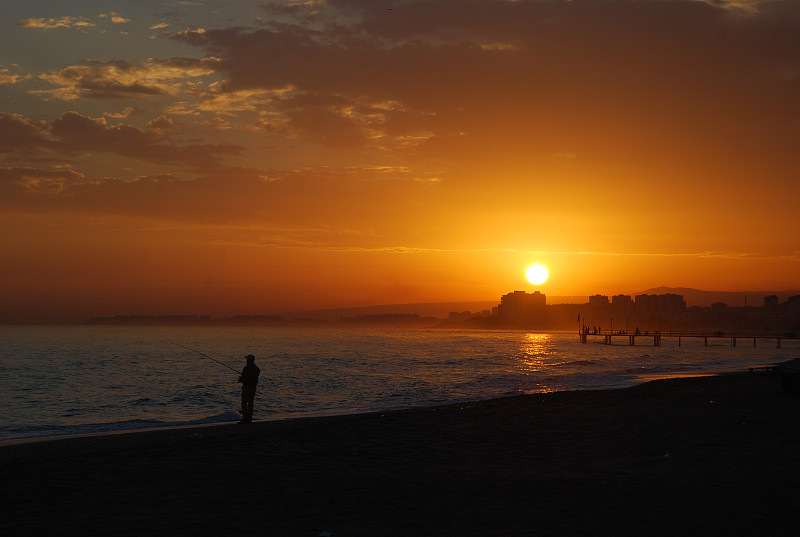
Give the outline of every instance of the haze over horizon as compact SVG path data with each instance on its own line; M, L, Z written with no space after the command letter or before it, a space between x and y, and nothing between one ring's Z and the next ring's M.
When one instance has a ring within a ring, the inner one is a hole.
M563 1L462 0L168 1L77 0L67 3L44 0L0 5L0 229L0 323L78 321L94 316L187 313L217 317L380 304L493 300L512 290L540 290L549 296L636 293L655 284L715 291L800 289L800 246L795 205L800 196L800 2L767 0ZM525 268L535 262L547 266L551 276L540 286L525 282Z

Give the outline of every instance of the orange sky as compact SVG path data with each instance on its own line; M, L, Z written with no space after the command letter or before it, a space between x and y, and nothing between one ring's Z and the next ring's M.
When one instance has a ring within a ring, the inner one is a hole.
M0 200L0 322L71 322L102 315L191 313L218 316L391 303L493 300L512 290L533 290L523 272L534 261L548 266L551 278L539 289L549 296L631 293L662 285L717 290L784 290L800 288L800 243L796 203L800 190L800 7L793 1L659 1L361 0L163 3L110 1L16 3L0 7Z

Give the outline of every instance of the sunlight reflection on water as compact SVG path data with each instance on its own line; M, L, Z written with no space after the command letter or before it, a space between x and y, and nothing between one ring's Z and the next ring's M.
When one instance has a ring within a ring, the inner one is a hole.
M551 365L552 357L552 336L548 333L526 333L520 342L519 355L519 370L523 372L537 372L546 368Z

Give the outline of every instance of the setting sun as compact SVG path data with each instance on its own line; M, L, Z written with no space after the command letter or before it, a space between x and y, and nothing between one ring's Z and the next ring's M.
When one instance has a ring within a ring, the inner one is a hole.
M544 266L540 265L533 265L528 268L526 272L526 276L529 282L536 285L540 285L546 281L548 277L548 270Z

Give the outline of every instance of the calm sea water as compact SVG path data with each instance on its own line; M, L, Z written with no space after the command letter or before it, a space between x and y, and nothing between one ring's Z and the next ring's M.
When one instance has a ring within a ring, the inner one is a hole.
M763 340L753 349L752 340L740 340L735 348L726 339L706 348L701 340L664 340L662 347L617 345L607 346L593 341L581 346L576 333L545 333L518 331L369 329L343 328L67 327L4 327L0 327L0 440L238 420L240 389L235 372L176 343L203 353L238 370L243 367L245 354L254 354L262 372L256 400L255 420L338 413L364 412L433 405L525 393L622 387L660 376L689 376L741 370L800 357L800 341L785 341L781 350L773 341Z

